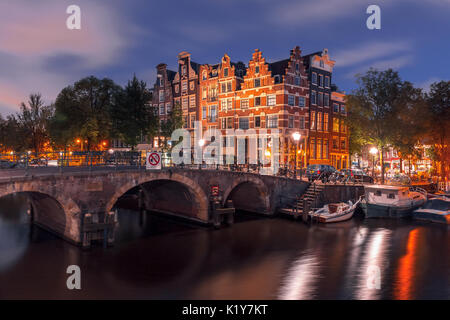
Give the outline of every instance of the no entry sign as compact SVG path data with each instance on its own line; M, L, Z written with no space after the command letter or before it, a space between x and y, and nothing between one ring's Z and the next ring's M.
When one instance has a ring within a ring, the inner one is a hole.
M146 169L151 169L149 170L156 169L161 169L161 158L160 153L156 152L147 152L146 159Z

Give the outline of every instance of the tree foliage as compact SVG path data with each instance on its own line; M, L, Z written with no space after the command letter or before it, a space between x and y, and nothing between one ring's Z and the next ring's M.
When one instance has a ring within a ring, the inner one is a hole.
M72 86L65 87L58 96L55 102L55 114L52 120L52 138L59 143L67 144L72 139L80 138L87 141L87 149L95 148L101 141L109 139L112 128L112 124L111 111L117 102L117 98L123 89L111 80L106 78L101 80L92 76L80 80Z
M153 136L157 134L159 121L157 116L148 104L152 97L150 91L146 88L146 83L137 79L134 74L132 81L130 80L124 90L119 95L117 99L117 103L112 106L111 114L113 125L112 135L120 139L133 148L137 145L141 137Z
M383 153L386 148L393 144L399 132L397 129L401 111L405 106L405 98L407 95L407 90L411 89L408 84L403 82L397 73L391 69L384 71L378 71L374 69L370 69L365 75L359 76L357 81L359 86L352 94L347 96L347 103L349 114L347 120L349 124L353 141L352 143L357 145L368 144L376 145L380 151L381 159L383 164ZM384 165L382 165L382 184L384 181Z

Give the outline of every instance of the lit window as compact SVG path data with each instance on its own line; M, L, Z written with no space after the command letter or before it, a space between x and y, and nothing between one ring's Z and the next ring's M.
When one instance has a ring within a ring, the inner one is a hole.
M312 111L311 114L311 124L310 129L313 130L315 129L315 119L316 115L315 111Z
M337 118L333 118L333 132L339 132L339 119Z
M317 115L317 129L318 131L322 131L323 130L322 125L322 112L318 112Z
M248 109L249 105L249 100L247 99L243 99L242 101L241 99L241 103L240 106L241 104L241 109Z

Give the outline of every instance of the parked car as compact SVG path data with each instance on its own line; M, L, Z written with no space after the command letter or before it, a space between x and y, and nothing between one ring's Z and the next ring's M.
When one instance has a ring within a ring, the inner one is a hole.
M312 181L317 179L320 176L323 181L327 180L330 175L337 170L333 166L327 165L315 164L313 165L309 165L306 169L306 175L308 179L308 181Z
M373 177L372 177L364 172L363 170L359 169L343 169L339 171L341 178L348 177L350 181L358 182L362 182L373 183L374 181Z
M48 160L45 158L37 158L29 160L29 164L27 165L34 167L38 167L47 166L48 164Z
M3 169L11 169L15 167L16 167L17 164L13 162L6 160L0 160L0 168Z

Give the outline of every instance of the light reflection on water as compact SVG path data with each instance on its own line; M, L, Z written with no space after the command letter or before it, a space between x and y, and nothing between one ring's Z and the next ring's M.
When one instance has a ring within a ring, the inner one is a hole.
M319 270L320 266L316 256L311 253L303 253L299 258L294 261L289 269L285 278L282 282L278 298L282 300L300 300L313 299L316 288L316 283L319 279Z
M419 299L427 298L450 299L450 235L446 226L409 221L363 220L357 217L341 224L308 226L286 219L270 219L246 216L231 227L218 230L209 229L154 215L141 215L137 212L119 209L120 226L115 246L105 250L99 246L86 251L73 246L35 227L30 228L24 199L19 197L6 201L0 199L0 298L70 298L207 299ZM66 269L69 264L79 264L82 271L82 291L70 291L65 288ZM381 289L367 288L367 268L372 265L379 266L381 271Z

